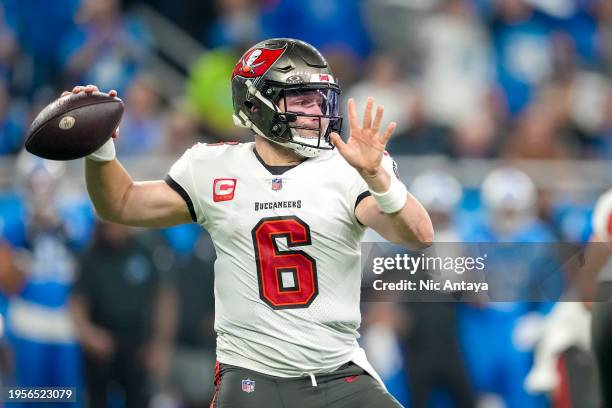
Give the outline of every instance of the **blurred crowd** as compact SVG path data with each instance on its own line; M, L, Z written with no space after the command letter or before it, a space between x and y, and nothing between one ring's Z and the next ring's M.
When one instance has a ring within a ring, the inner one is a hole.
M221 0L194 7L191 2L154 0L148 2L203 44L207 50L188 70L189 78L184 97L188 105L166 100L159 90L164 78L153 78L149 71L151 61L158 56L154 35L138 13L130 11L143 2L112 0L59 0L52 5L12 0L2 0L0 14L0 112L3 135L0 154L10 155L20 151L24 130L37 110L56 96L60 90L78 84L95 83L102 89L116 89L126 99L128 110L123 126L129 136L120 147L122 153L138 154L172 150L172 133L182 129L185 114L203 134L227 138L241 138L224 113L231 111L228 82L222 80L246 47L264 38L279 36L300 38L318 47L328 57L345 94L363 100L365 95L373 95L387 107L387 117L400 125L389 149L398 154L442 154L454 157L502 157L542 159L581 158L609 158L612 154L610 76L612 72L612 5L604 0L434 0L430 1L346 0L295 2L284 0Z
M77 84L95 84L103 90L116 89L127 104L116 149L120 158L162 155L176 158L196 141L251 140L232 124L230 73L244 49L264 38L291 37L305 40L322 50L340 81L344 98L355 97L360 108L370 94L385 107L386 120L399 123L388 149L395 158L438 155L450 159L502 159L506 164L472 186L462 185L457 174L440 169L410 173L404 181L432 214L438 242L585 242L589 239L591 210L597 191L580 198L538 190L529 175L519 170L521 160L612 160L612 2L608 0L218 0L214 1L160 0L0 0L0 161L12 163L7 183L0 186L0 280L3 341L0 362L2 384L71 386L87 389L90 407L142 407L149 398L154 406L207 406L212 388L214 358L212 271L214 249L206 232L194 225L148 232L97 222L83 188L68 181L64 164L44 162L22 153L23 139L33 118L46 104ZM553 304L454 305L370 303L364 307L363 344L392 392L407 406L426 407L546 407L554 405L560 380L541 380L558 375L533 364L535 348ZM141 8L145 3L198 41L204 50L191 65L177 68L186 76L181 96L164 94L165 77L157 77L152 68L157 60L167 58ZM586 385L571 397L588 407Z

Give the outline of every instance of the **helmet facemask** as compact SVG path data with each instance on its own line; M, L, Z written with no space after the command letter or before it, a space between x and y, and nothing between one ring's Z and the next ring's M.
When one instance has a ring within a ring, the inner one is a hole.
M340 133L342 125L342 119L339 115L339 99L337 90L329 87L303 87L283 89L280 94L276 104L279 112L274 116L272 130L275 125L281 126L284 132L277 131L282 139L286 139L285 143L303 156L305 152L309 158L319 153L312 154L312 149L323 150L332 150L334 147L330 139L330 133L335 132Z

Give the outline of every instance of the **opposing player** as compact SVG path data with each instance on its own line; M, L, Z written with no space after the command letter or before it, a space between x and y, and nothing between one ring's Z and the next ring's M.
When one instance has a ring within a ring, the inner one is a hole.
M362 122L358 122L354 101L348 100L349 138L345 143L339 135L342 119L338 114L339 86L321 53L307 43L290 39L272 39L257 44L242 56L232 74L232 89L236 124L254 131L255 143L210 145L198 144L186 151L170 170L166 180L135 183L116 159L112 140L86 159L86 180L89 193L99 215L108 220L133 226L162 227L195 221L210 231L216 249L215 280L217 359L216 393L211 407L395 407L400 406L385 389L357 343L360 320L360 237L368 226L389 240L407 246L425 246L433 240L433 229L428 214L393 173L394 162L383 150L396 125L392 123L382 130L383 107L373 112L373 98L368 99ZM97 91L94 86L74 87L73 93Z

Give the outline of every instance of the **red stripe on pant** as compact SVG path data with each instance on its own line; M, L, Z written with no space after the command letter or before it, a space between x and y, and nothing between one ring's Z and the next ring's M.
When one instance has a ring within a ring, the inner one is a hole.
M552 404L554 408L572 408L572 404L571 400L569 378L565 357L562 355L558 357L557 366L557 370L559 375L560 381L558 386L553 392L552 399L553 404Z
M220 366L218 361L216 361L215 370L214 382L215 390L209 408L215 408L216 404L216 400L219 389L220 377Z

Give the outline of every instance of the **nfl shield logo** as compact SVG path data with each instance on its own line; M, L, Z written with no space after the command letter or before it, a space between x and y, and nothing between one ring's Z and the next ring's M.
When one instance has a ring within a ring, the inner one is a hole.
M254 380L246 379L247 380L242 380L242 391L247 392L245 393L250 393L255 391L255 382Z
M283 188L282 180L281 178L274 178L276 179L272 179L272 190L274 191L278 191Z

